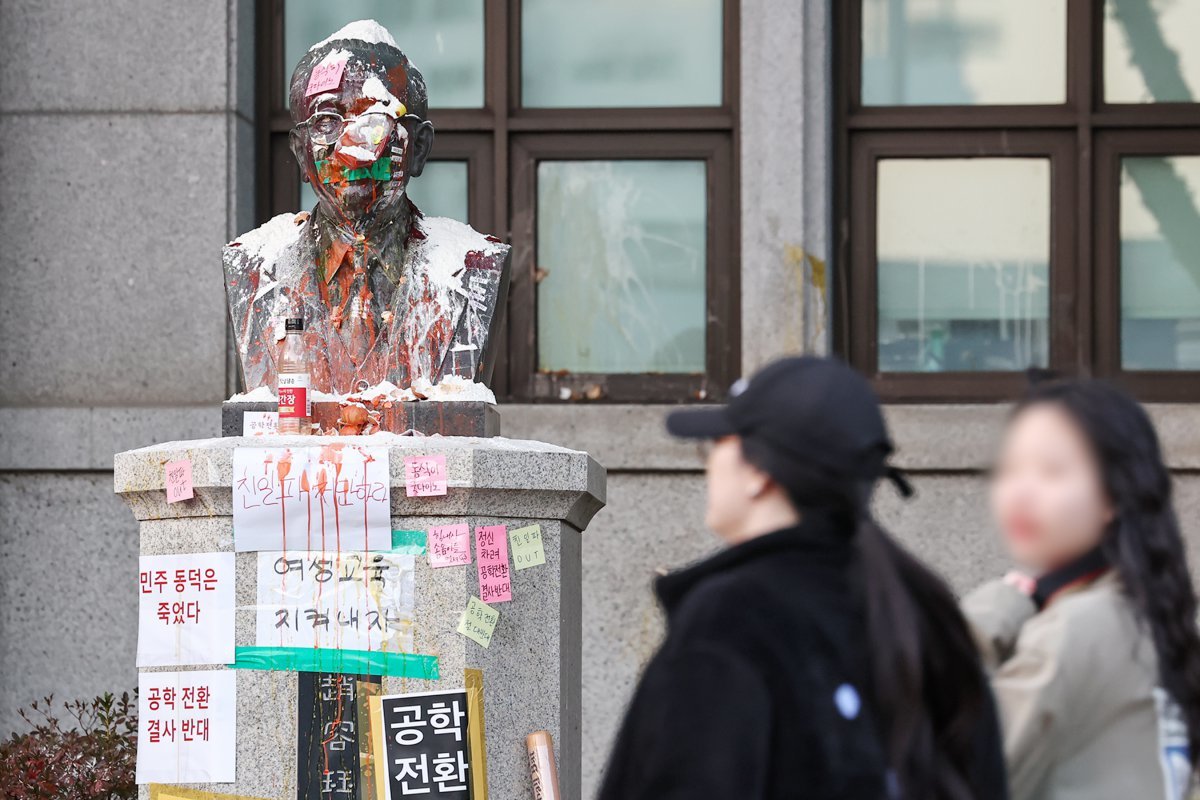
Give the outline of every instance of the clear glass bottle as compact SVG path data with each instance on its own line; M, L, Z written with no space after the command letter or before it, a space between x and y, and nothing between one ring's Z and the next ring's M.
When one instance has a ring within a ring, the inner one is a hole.
M287 318L285 324L286 335L280 347L277 358L278 370L277 392L279 400L278 433L282 435L311 434L311 419L312 415L309 364L303 339L304 323L303 318Z

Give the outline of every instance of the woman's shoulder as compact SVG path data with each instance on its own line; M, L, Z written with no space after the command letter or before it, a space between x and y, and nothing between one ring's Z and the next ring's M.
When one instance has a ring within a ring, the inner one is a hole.
M1110 573L1083 588L1069 592L1055 599L1042 611L1027 622L1022 631L1022 645L1033 645L1064 653L1070 653L1082 660L1099 653L1110 652L1114 643L1138 639L1138 627L1134 609L1115 574Z

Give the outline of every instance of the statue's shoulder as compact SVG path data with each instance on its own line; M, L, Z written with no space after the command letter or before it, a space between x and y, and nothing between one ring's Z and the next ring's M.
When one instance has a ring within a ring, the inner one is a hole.
M273 264L279 259L280 254L297 243L307 228L308 212L302 212L298 214L286 213L277 215L258 227L241 235L223 247L223 260L227 270L236 270Z
M416 227L424 241L424 249L431 259L452 261L461 266L488 268L498 270L502 269L511 247L498 238L478 232L468 224L451 218L423 216L418 219Z

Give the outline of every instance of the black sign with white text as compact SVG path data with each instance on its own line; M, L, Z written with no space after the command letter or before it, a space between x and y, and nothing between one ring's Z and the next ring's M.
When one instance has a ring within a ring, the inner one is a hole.
M472 796L470 787L467 690L448 691L387 696L381 698L381 719L384 744L384 763L377 766L387 774L387 800L399 800L410 797L426 797L444 800L467 800Z

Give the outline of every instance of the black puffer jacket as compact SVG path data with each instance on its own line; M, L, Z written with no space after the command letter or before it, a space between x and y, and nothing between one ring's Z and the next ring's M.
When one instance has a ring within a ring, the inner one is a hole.
M886 764L867 692L869 657L863 616L849 586L848 569L854 554L849 540L822 517L813 517L797 528L779 531L733 547L695 566L659 579L656 592L668 616L668 638L647 668L628 711L604 779L600 800L632 800L802 798L809 800L841 798L880 800L889 796ZM979 757L974 781L978 800L1004 800L1007 795L1001 744L994 711L979 731Z

